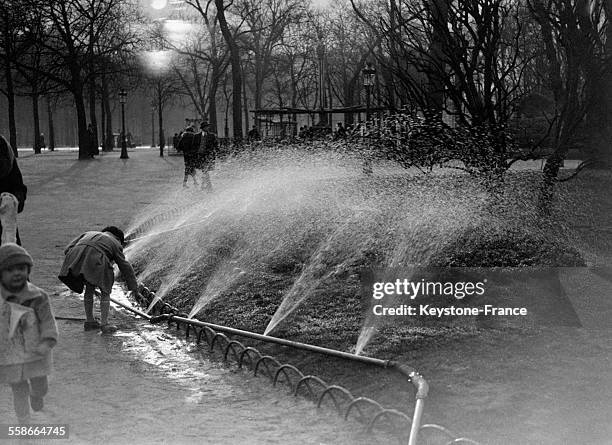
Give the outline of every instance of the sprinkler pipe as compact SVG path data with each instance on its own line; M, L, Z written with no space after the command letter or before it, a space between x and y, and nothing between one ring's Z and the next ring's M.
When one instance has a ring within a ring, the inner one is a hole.
M420 429L425 400L428 396L429 386L427 382L414 368L396 361L378 359L370 357L362 356L327 348L293 341L210 323L171 314L164 314L152 316L110 297L112 302L144 318L154 324L164 321L182 323L199 327L206 327L216 331L255 339L266 342L279 344L285 346L358 362L385 368L393 368L403 374L416 389L416 400L409 438L408 445L417 445L418 433Z
M378 359L349 353L322 347L265 335L192 319L169 314L163 314L149 320L154 323L166 320L189 324L194 326L211 328L216 331L252 338L258 340L282 345L344 359L377 366L384 368L394 368L407 377L416 389L416 401L410 433L408 445L417 445L418 433L420 428L425 398L428 396L429 386L426 380L413 368L395 361Z
M362 356L313 345L306 344L289 340L237 329L183 317L167 314L169 316L161 315L159 320L153 319L153 323L166 319L172 321L189 324L200 327L208 327L216 331L237 335L271 343L274 343L298 349L321 353L327 355L351 360L374 365L385 368L391 367L393 363L389 360L384 360Z
M150 322L153 317L143 312L117 300L110 296L110 300L114 303L144 318Z

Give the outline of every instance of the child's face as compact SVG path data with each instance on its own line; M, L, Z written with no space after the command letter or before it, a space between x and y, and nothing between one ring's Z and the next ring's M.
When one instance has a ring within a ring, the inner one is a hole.
M0 272L0 282L5 288L11 292L16 292L22 290L26 284L29 274L29 266L26 264L19 264L2 270Z

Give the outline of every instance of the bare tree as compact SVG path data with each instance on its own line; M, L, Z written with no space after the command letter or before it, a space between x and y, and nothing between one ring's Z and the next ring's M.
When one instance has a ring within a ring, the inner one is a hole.
M283 37L289 26L303 19L305 11L302 1L297 0L239 0L236 5L236 11L239 16L244 19L247 34L243 40L245 46L252 54L251 60L254 77L254 108L261 108L264 91L264 83L272 68L273 56L282 43Z
M229 4L225 5L223 0L214 0L217 11L217 18L224 38L229 48L232 74L232 105L233 133L234 139L239 142L243 139L242 116L241 110L242 104L242 75L240 51L235 37L235 33L231 30L226 18L225 12Z
M90 85L90 79L96 75L92 58L128 52L136 41L134 33L116 25L120 20L125 22L125 17L131 13L125 9L125 3L119 0L90 0L86 1L74 0L58 1L24 0L28 8L35 8L38 12L42 25L42 34L39 41L45 62L39 66L31 66L19 59L16 63L23 69L35 71L71 93L73 97L77 116L79 149L79 159L86 159L90 158L89 147L90 142L87 131L87 118L85 108L85 86ZM94 54L92 48L98 44L99 52Z
M543 211L548 211L553 193L554 183L558 181L559 170L576 135L580 126L585 125L592 137L596 149L590 152L599 157L598 162L608 157L610 152L609 145L601 144L610 137L608 126L610 117L605 114L612 100L612 93L603 87L611 82L611 60L609 56L612 49L612 41L606 40L607 34L611 32L607 15L610 10L610 2L577 0L572 1L552 0L530 0L529 4L532 12L539 25L548 67L547 79L549 87L553 94L556 106L553 130L553 151L546 161L540 193L540 205ZM580 171L585 165L593 163L596 159L587 159L576 171Z
M2 65L5 84L5 88L0 89L7 98L8 102L9 141L17 157L18 155L15 116L15 97L14 76L13 71L19 52L17 45L17 41L19 33L24 33L24 28L19 26L26 12L24 5L19 2L11 1L6 1L0 2L0 64Z

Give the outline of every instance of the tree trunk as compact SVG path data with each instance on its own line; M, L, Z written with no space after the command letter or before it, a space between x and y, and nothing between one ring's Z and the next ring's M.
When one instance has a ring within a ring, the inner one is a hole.
M15 157L18 157L16 129L15 112L15 99L11 65L10 60L5 60L5 73L6 87L8 106L8 114L9 136L9 141L14 151Z
M239 49L230 30L225 17L223 0L215 0L218 18L222 34L230 50L232 71L232 84L233 98L232 106L233 128L233 133L235 141L239 142L243 139L242 118L242 99L241 95L242 81L242 77L240 61L240 54Z
M213 63L212 69L211 84L210 82L208 97L209 95L209 122L212 130L216 135L218 131L217 124L216 96L219 84L219 68L217 63Z
M162 99L161 90L162 89L158 88L158 117L159 139L159 143L160 157L163 157L163 152L165 145L163 126L163 106Z
M249 119L248 100L246 90L246 82L243 82L242 85L243 89L244 105L244 115L245 127L248 134L249 128Z
M254 63L255 85L254 97L255 109L260 109L262 105L262 85L263 81L262 77L262 61L258 51L256 51ZM244 93L246 96L246 88ZM248 130L248 124L247 127Z
M53 120L53 110L51 104L51 100L47 98L47 103L48 125L48 147L49 151L54 151L55 145L54 123Z
M351 107L355 105L355 100L356 92L359 91L357 84L359 77L358 75L353 75L350 79L345 85L344 92L344 107ZM354 124L354 113L350 112L345 114L345 124L350 125Z
M79 153L77 158L80 160L91 159L91 155L89 141L89 137L87 129L87 120L82 85L73 86L73 94L77 116L78 140Z
M93 141L89 141L92 147L98 147L98 131L96 113L96 104L95 83L95 79L92 74L89 84L89 106L90 122L92 126L93 130Z
M105 126L105 140L104 149L107 151L113 151L114 146L114 142L112 120L112 115L111 111L109 94L108 81L105 75L102 73L102 101L105 112L106 123Z
M34 125L34 143L33 148L35 154L41 154L40 133L40 127L39 104L39 96L37 92L33 92L32 97L32 106Z
M105 125L106 120L104 103L103 98L100 102L101 122L101 133L100 133L102 137L101 145L102 151L107 151L106 144L106 142L104 136L106 134Z
M441 76L444 75L444 36L448 31L448 17L449 7L445 0L429 0L430 16L432 23L432 39L430 43L430 51L432 55L432 60L431 65L427 74L428 80L428 97L430 116L436 119L441 119L444 105L444 88Z
M560 169L563 164L565 153L561 150L557 150L546 161L543 171L542 181L540 187L538 202L538 206L539 210L542 215L548 215L550 214L554 193L554 185Z

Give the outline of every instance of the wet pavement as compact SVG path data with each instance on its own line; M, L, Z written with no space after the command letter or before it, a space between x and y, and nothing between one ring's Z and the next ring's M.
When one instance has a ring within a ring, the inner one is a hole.
M35 264L31 280L49 292L58 322L60 340L55 350L55 371L50 377L50 389L43 412L33 413L33 423L68 424L70 439L61 443L149 444L153 443L256 444L331 444L372 443L373 437L361 434L362 425L344 421L329 409L317 409L312 402L291 396L287 387L274 388L267 379L222 363L191 343L173 335L173 331L163 326L153 326L120 310L113 313L113 321L121 328L114 336L82 331L83 310L81 297L66 290L56 278L63 256L63 247L74 237L86 230L99 229L111 224L126 227L133 216L161 193L179 188L182 180L182 157L159 158L157 150L130 152L130 160L118 160L119 153L105 154L94 161L76 161L75 153L63 152L19 157L20 167L29 190L24 212L19 215L19 228L24 246L34 257ZM9 386L1 386L0 423L13 423L12 397Z

